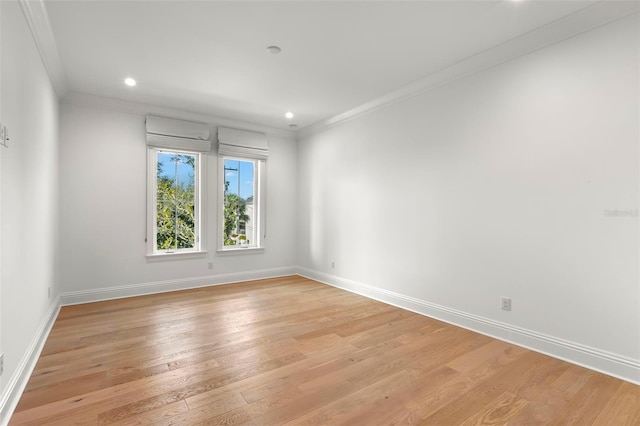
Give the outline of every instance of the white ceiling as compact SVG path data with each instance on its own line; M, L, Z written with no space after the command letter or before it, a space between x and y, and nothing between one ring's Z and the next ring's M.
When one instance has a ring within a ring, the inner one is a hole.
M45 5L65 79L70 91L162 106L286 129L291 122L301 127L329 119L522 35L544 30L546 25L594 5L595 1L414 1L408 2L386 1L367 2L325 1L248 2L190 1L47 1ZM129 75L139 81L135 88L125 87L122 80ZM276 56L265 51L268 45L279 45L283 51ZM289 110L295 112L294 120L287 120L283 114Z

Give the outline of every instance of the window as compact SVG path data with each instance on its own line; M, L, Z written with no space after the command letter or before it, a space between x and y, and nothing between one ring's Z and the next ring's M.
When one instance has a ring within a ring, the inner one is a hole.
M201 219L202 215L201 206L201 188L202 162L201 153L195 152L149 148L148 166L149 170L149 224L150 230L148 238L149 254L155 255L162 254L197 252L202 251L201 240Z
M207 124L156 116L147 115L145 120L147 133L146 142L148 148L147 169L147 255L157 259L168 258L167 255L204 255L204 243L205 227L203 222L205 201L202 185L206 180L206 155L211 151L210 129Z
M221 156L220 163L222 174L221 221L220 244L221 250L228 250L248 248L258 248L262 247L261 235L262 225L261 215L264 211L261 207L261 184L265 166L263 161L253 159Z
M265 134L244 130L222 127L218 127L219 183L218 219L218 252L240 252L244 249L263 249L266 237L266 210L265 205L266 161L269 156L268 141Z

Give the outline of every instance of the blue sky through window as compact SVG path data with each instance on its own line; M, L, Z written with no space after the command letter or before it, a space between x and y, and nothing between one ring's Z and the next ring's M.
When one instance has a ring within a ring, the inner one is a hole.
M254 164L251 162L237 160L225 159L224 164L224 171L225 181L229 182L228 193L237 194L242 198L246 199L254 195Z
M159 175L175 181L177 176L177 185L185 187L189 187L194 185L194 166L186 162L186 157L193 158L193 155L178 155L174 153L159 152L157 159L159 166Z

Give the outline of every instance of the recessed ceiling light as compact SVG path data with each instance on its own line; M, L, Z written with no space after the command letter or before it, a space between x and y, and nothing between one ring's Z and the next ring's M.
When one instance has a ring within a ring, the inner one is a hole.
M281 48L277 46L269 46L266 48L269 53L273 54L277 54L281 52Z
M291 112L286 112L285 117L289 119L292 119L294 116L295 115Z
M132 78L126 78L124 81L124 83L128 86L132 87L136 85L137 84L135 80Z
M290 124L289 127L290 128L293 130L297 129L298 127L298 125L294 124Z

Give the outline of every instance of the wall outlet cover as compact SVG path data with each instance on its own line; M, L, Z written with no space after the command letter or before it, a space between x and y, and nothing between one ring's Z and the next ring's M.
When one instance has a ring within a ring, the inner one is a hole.
M506 297L502 297L501 300L501 306L502 310L509 311L511 311L511 299Z

